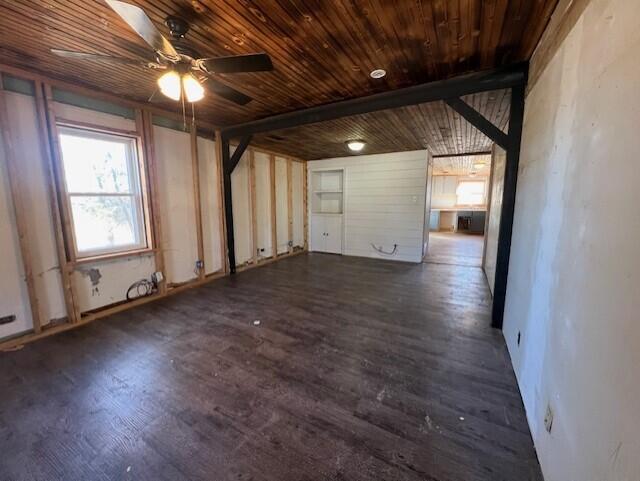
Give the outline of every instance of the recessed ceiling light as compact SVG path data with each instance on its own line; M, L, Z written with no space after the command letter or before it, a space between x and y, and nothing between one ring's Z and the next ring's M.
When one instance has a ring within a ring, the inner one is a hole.
M481 169L485 167L485 164L483 163L476 163L473 165L474 169L478 169L477 170Z
M347 146L351 151L356 152L360 152L365 146L365 142L361 140L352 140L347 142L346 141Z
M370 77L374 79L379 79L384 77L385 75L386 77L386 71L383 69L376 69L372 71L371 70Z

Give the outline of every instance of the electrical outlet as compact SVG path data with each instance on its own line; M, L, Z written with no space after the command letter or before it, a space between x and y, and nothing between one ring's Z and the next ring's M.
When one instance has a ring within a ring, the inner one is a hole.
M553 411L550 404L547 405L546 413L544 419L544 425L547 432L550 433L552 429L554 416Z
M197 260L195 264L197 270L198 269L203 269L204 267L204 261L202 260Z
M163 282L164 278L163 273L159 271L153 273L151 277L152 277L152 281L156 284Z

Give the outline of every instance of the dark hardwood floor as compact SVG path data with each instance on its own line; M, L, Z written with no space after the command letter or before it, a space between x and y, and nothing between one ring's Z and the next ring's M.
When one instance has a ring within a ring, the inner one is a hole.
M517 386L501 334L489 327L489 292L479 268L433 264L416 265L309 253L236 275L29 345L16 352L0 353L0 480L141 480L408 481L542 480Z

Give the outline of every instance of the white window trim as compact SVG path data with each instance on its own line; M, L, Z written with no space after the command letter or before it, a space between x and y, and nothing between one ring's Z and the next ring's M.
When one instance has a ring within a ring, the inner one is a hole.
M61 167L65 189L65 201L68 207L70 225L68 233L71 237L76 260L82 260L92 258L108 257L121 254L146 250L150 248L150 235L145 216L145 197L142 182L142 166L138 154L138 137L110 131L107 127L98 131L85 127L66 124L57 125L58 135L64 134L93 139L120 140L129 147L126 149L131 193L110 193L85 191L81 192L74 192L69 190L63 157L65 153L61 152ZM130 197L133 201L136 226L136 233L139 237L139 242L110 248L96 249L81 251L77 247L75 222L73 216L72 197Z

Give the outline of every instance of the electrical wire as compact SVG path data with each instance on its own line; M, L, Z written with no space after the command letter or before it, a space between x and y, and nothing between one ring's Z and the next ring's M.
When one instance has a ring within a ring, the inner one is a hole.
M378 252L385 255L395 255L397 251L397 244L394 244L394 247L392 251L390 252L384 251L382 247L377 247L375 244L371 243L371 246Z
M126 299L130 300L148 296L156 292L158 286L153 282L146 279L142 279L135 282L128 288L126 295ZM131 293L135 293L134 297Z

